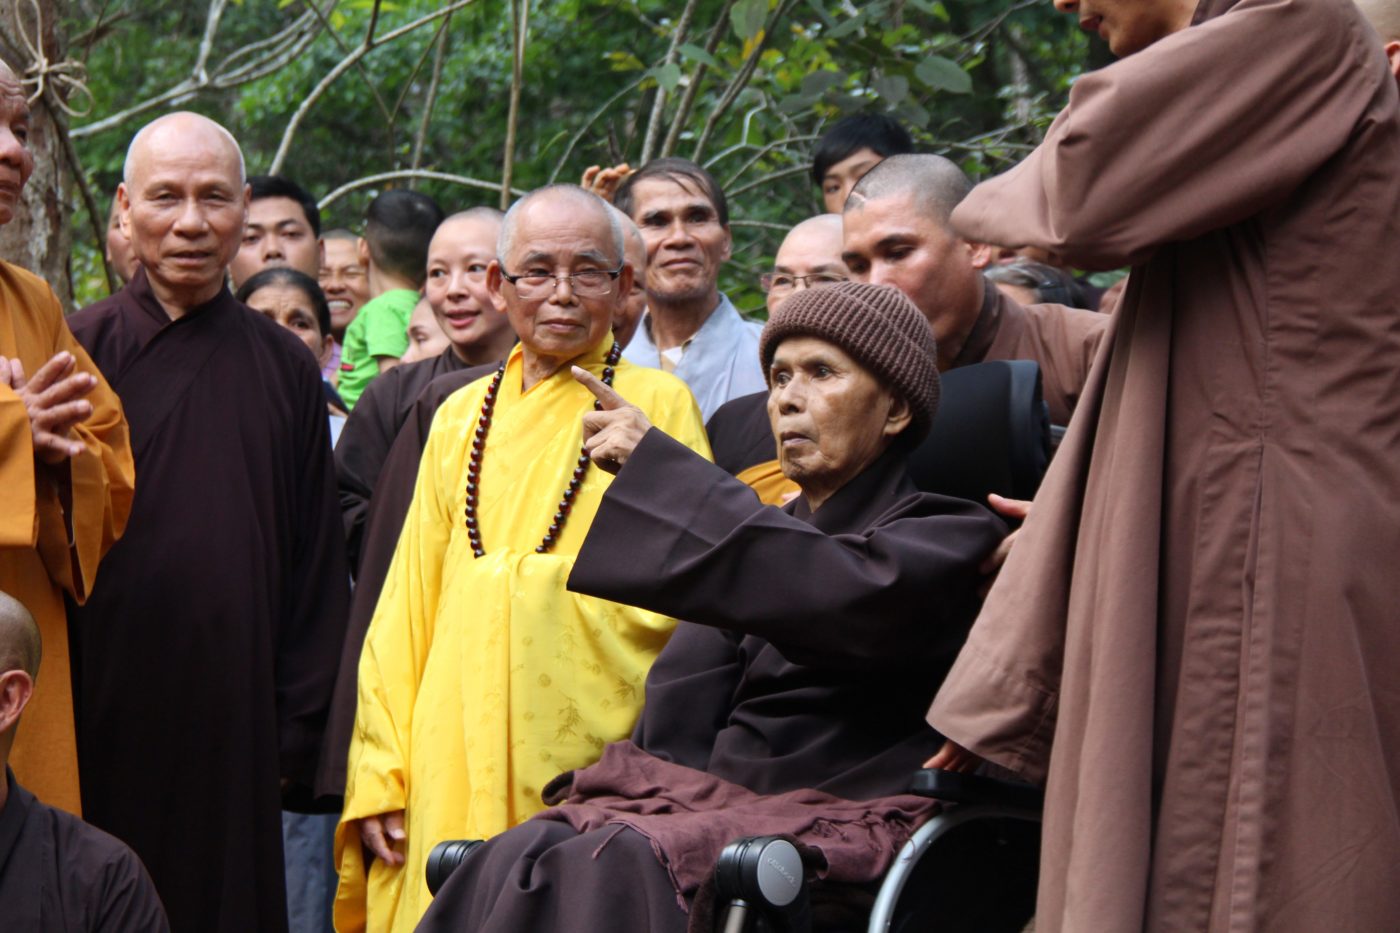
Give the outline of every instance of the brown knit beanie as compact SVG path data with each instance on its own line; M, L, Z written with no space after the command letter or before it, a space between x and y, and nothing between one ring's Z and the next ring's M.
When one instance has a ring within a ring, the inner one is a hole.
M759 352L766 380L779 342L793 336L810 336L829 341L857 360L910 405L913 421L908 431L915 442L926 435L938 406L940 383L936 363L936 347L928 320L902 292L893 287L846 281L837 285L804 289L781 303L773 312L760 337Z

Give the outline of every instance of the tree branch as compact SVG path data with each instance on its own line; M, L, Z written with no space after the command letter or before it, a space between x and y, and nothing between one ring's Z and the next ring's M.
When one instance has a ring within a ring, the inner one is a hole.
M529 0L512 0L512 12L515 26L512 59L512 74L500 196L500 209L505 210L509 205L517 134L519 105L523 75L523 63L529 15Z
M630 83L611 97L592 113L582 126L573 135L548 179L550 184L556 183L560 173L566 168L568 160L579 142L595 122L619 100L631 94L645 78L645 74Z
M326 195L320 200L318 207L323 210L336 200L353 191L383 182L405 179L421 179L439 181L498 193L501 189L501 183L461 175L421 169L392 171L365 176L342 185ZM527 192L517 189L511 189L511 194L522 195Z
M739 71L730 82L706 122L692 154L692 161L699 162L705 147L719 122L751 78L761 56L772 36L775 28L782 20L794 4L796 0L781 0L774 14L766 24L763 33L763 38L754 48Z
M639 164L644 165L650 160L660 134L661 122L667 95L667 91L659 80L640 156ZM688 0L673 32L669 46L661 64L664 67L674 63L678 55L679 47L687 38L692 17L699 0Z
M418 130L415 136L411 164L413 170L420 169L422 156L441 79L448 38L447 28L451 19L450 15L443 19L435 49L433 69Z
M698 62L679 104L660 153L662 157L671 156L674 152L680 136L693 108L694 103L709 67L703 62ZM721 10L705 47L705 51L712 56L716 53L723 36L725 27L735 0L727 0Z
M309 111L332 84L345 72L376 47L392 41L456 10L471 4L475 0L457 0L376 38L367 33L366 40L332 68L302 101L288 123L268 173L275 174L279 172L288 154L292 140Z

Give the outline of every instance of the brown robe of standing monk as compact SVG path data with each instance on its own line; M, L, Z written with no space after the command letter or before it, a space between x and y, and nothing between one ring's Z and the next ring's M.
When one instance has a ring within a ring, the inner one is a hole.
M1042 145L1020 167L977 188L952 216L965 237L1048 248L1079 268L1135 267L1072 426L971 637L930 712L930 723L964 747L1047 785L1037 930L1395 930L1400 913L1400 577L1391 565L1400 549L1400 221L1400 128L1396 84L1354 5L1330 0L1204 0L1191 25L1078 82Z
M348 608L348 586L321 378L316 360L297 336L232 298L224 274L246 227L248 196L238 144L222 126L194 113L158 117L134 135L118 191L122 221L142 266L123 290L69 318L72 331L123 400L140 480L125 538L111 551L86 607L70 607L84 816L131 846L145 862L177 931L276 931L287 928L281 804L310 794Z

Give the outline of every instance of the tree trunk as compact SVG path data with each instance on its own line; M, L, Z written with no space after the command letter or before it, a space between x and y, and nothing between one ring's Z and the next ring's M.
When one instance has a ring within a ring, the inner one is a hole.
M47 103L58 90L50 83L44 97L32 103L29 147L36 163L13 219L0 230L0 258L27 269L49 282L65 310L71 310L72 290L68 264L72 243L69 175L65 161L63 137L67 130L67 115ZM0 53L17 76L25 77L25 71L36 64L23 35L34 41L38 29L31 4L11 3L0 6ZM62 0L40 0L43 56L52 64L63 61L67 49L59 25L64 11ZM35 86L28 84L25 91L31 94Z

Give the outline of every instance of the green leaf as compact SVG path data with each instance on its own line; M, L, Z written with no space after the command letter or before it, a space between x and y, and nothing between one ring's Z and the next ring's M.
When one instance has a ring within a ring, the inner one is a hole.
M820 96L826 91L844 84L847 76L841 72L827 71L823 70L808 74L802 79L801 88L804 95L815 98Z
M674 61L649 69L648 73L657 80L658 84L668 92L675 90L681 80L682 74L680 67Z
M885 75L876 79L873 83L874 88L882 99L891 106L899 105L909 94L909 81L901 75Z
M718 59L702 48L693 44L686 43L679 46L678 51L686 58L695 62L702 63L715 70L724 70L724 66Z
M924 84L930 88L958 94L965 94L970 92L972 88L971 76L956 63L942 56L930 56L919 62L915 69L915 76Z
M838 25L827 34L827 38L836 39L853 34L864 26L868 16L868 11L862 11L855 16Z
M763 26L766 20L768 8L767 0L738 0L730 11L731 24L737 37L741 40L748 40L756 36Z

